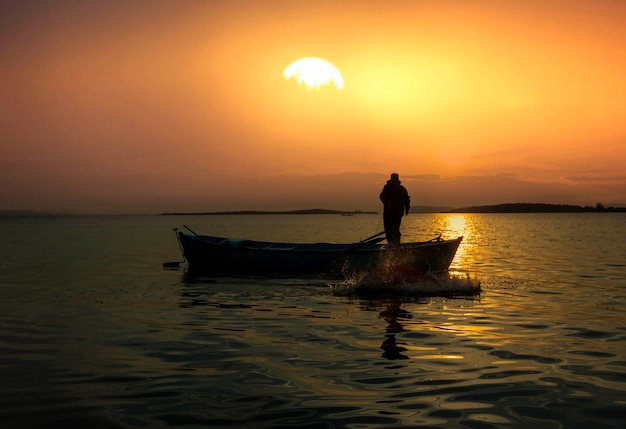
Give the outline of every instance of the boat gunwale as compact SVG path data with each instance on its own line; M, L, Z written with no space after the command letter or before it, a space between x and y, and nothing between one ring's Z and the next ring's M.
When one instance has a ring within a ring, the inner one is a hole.
M373 252L383 252L387 251L398 252L407 251L434 246L438 247L462 242L463 236L459 236L451 239L444 239L432 240L421 242L413 242L401 243L399 247L387 244L369 243L361 245L358 243L301 243L273 242L245 239L235 239L215 236L203 235L193 235L179 232L180 238L185 237L203 245L208 246L236 251L244 251L281 254L281 253L318 254L338 254L356 252L368 253ZM250 243L264 244L264 247L244 245ZM229 245L227 240L240 241L235 245ZM203 239L204 238L222 240L222 242L214 242ZM273 245L283 245L286 247L269 247ZM324 246L331 246L334 248L321 248ZM310 246L320 247L319 250ZM286 246L292 246L290 249Z

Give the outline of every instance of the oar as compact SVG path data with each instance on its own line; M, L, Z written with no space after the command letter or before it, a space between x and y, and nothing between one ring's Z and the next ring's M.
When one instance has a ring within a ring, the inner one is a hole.
M369 244L373 244L374 243L382 240L382 238L378 239L376 238L386 233L383 231L378 233L360 241L360 242L356 243L345 250L347 252L352 251Z
M386 233L383 231L364 239L357 243L355 244L359 244L364 243L372 239L380 236Z
M383 240L385 238L379 237L386 233L383 231L378 233L351 245L345 249L332 254L329 260L337 262L337 261L341 262L344 257L348 256L349 253L355 252L361 247L378 242Z

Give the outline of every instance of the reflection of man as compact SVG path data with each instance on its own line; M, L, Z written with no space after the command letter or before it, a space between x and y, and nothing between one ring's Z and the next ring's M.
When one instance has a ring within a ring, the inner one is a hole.
M383 351L382 357L389 360L408 359L408 357L401 352L408 350L404 347L399 346L397 342L394 334L389 334L380 347Z
M387 309L381 312L379 316L389 323L389 324L386 330L387 332L386 338L383 342L380 348L383 350L383 357L390 360L403 359L407 359L409 358L401 353L408 350L397 343L395 333L404 331L402 324L398 322L398 317L406 318L410 318L411 314L400 308L400 304L394 302L389 304Z
M402 186L397 173L393 173L383 188L380 198L384 206L383 219L387 242L390 244L399 244L401 235L400 230L401 221L403 215L408 214L410 207L410 198L405 187Z

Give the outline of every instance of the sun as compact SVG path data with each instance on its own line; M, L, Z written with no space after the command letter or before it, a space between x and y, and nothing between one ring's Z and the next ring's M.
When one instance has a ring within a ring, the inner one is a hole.
M311 57L304 57L292 62L283 72L283 76L287 79L295 78L299 84L304 84L309 90L314 89L318 89L324 85L334 85L335 89L340 90L344 87L343 78L339 70L331 63L321 58Z

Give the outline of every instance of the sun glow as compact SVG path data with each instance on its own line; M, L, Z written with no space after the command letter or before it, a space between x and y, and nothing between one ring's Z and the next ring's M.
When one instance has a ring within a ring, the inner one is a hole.
M299 84L304 84L309 90L314 88L319 89L321 86L333 84L337 90L341 90L344 85L343 78L339 70L332 64L324 59L312 57L306 57L297 60L290 64L283 72L283 76L287 79L295 78Z

